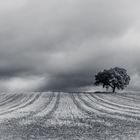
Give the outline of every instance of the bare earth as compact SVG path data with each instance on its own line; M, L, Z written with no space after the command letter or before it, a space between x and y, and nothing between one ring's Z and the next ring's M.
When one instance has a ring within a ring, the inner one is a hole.
M96 93L64 93L45 92L41 93L0 93L0 139L3 140L140 140L140 94L132 93L118 93L114 94Z

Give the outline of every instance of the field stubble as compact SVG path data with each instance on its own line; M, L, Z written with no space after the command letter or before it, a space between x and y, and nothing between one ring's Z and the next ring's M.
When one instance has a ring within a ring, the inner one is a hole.
M44 92L42 93L31 93L11 94L1 93L0 104L0 139L3 140L64 140L62 139L69 140L140 140L140 94L124 93L111 94L97 93L70 93Z

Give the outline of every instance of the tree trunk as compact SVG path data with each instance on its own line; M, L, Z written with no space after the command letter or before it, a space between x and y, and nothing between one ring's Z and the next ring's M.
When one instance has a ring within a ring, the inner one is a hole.
M116 86L114 86L113 89L113 93L115 93Z

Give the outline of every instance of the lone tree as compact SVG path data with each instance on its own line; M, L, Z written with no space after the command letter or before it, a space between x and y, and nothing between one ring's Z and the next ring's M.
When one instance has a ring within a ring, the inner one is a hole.
M109 89L107 88L111 87L114 94L116 87L119 91L120 89L122 90L128 85L130 81L130 77L127 73L127 70L123 69L124 68L114 67L116 68L112 68L108 70L105 70L101 72L97 73L97 75L95 75L95 83L93 83L97 86L102 85L104 89L105 88Z

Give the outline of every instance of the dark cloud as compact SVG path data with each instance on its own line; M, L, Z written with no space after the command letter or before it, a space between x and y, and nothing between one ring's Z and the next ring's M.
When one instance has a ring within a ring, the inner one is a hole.
M93 83L94 79L93 75L85 73L84 75L84 73L78 74L80 73L76 73L74 74L64 74L51 77L51 79L48 84L48 85L41 88L40 90L47 90L62 91L74 91L79 90L79 88L87 86L93 86Z
M131 89L138 89L138 80L140 79L139 50L140 52L139 43L140 45L139 36L139 8L140 2L137 0L132 1L128 0L120 1L122 0L114 1L110 0L106 1L98 0L54 0L50 1L42 0L43 1L35 0L13 0L13 2L6 0L6 2L0 2L0 21L1 19L0 28L0 75L1 79L0 82L3 83L1 89L9 89L8 86L12 89L16 90L16 85L23 90L75 90L92 85L94 80L95 73L102 69L117 66L123 67L127 69L132 78L133 83L130 84ZM20 82L20 86L16 84ZM28 86L24 84L28 82Z

